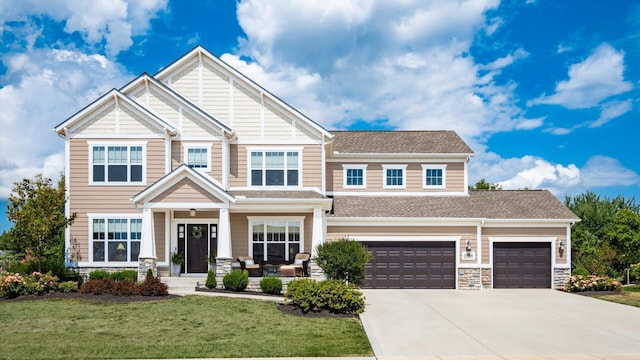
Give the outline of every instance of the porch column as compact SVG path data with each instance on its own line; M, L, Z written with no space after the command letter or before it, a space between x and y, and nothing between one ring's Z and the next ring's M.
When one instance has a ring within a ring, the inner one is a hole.
M142 215L142 231L139 257L138 280L143 282L146 277L146 271L151 268L155 276L157 276L157 271L156 262L157 260L155 246L155 240L153 218L153 214L150 208L144 207Z
M221 208L219 212L218 231L218 238L216 264L216 276L222 276L230 272L232 267L231 240L229 210L226 208Z
M314 208L313 213L313 219L312 242L312 248L311 250L312 258L315 258L317 256L317 252L316 247L324 242L323 219L323 212L321 208Z

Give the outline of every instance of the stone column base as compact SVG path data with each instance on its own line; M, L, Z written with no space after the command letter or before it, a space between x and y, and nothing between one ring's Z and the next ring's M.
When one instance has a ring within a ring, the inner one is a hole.
M458 268L458 289L469 290L479 290L481 287L481 269L477 268Z
M322 269L318 266L317 262L313 257L309 262L308 267L309 277L315 280L326 280L326 275Z
M157 277L157 259L155 258L139 258L138 275L138 281L143 282L141 281L145 281L148 269L151 269L154 277Z
M491 289L492 287L492 269L488 268L483 268L482 271L482 284L483 288L487 289Z
M571 275L571 269L569 268L554 268L554 273L553 288L561 290L565 288L566 283L568 282Z
M233 259L231 258L216 258L216 267L215 271L216 277L224 277L224 276L232 271L232 263Z

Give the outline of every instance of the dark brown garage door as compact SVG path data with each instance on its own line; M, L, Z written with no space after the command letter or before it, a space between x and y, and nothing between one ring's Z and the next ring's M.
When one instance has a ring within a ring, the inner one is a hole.
M551 288L551 243L494 243L493 256L493 288Z
M455 242L369 242L365 244L373 256L373 260L367 265L365 283L365 288L418 288L441 289L455 289Z

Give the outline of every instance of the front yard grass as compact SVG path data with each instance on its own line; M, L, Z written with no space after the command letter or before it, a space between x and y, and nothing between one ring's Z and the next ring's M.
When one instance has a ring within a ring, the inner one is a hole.
M276 303L256 300L193 296L149 302L107 304L73 300L7 301L0 303L0 358L14 359L121 358L255 357L372 356L372 350L362 326L357 319L309 318L286 314L279 311Z
M623 291L617 294L599 295L594 295L595 298L627 305L635 306L636 307L640 307L640 286L633 286L631 287L625 287Z

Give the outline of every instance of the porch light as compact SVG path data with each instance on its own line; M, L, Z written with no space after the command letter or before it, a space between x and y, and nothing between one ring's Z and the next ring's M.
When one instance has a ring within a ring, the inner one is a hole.
M566 250L565 249L565 244L563 240L560 240L559 243L559 249L562 251Z
M189 213L190 217L195 217L196 215L196 209L190 209Z
M469 254L471 251L472 250L471 245L471 241L472 240L468 239L466 241L466 252Z

